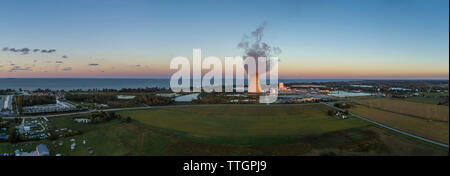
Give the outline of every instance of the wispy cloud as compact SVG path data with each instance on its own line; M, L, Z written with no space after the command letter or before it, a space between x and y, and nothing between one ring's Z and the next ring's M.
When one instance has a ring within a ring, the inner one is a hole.
M35 52L48 53L53 53L57 51L54 49L35 49L25 48L27 47L20 49L12 47L4 47L3 46L2 51L7 51L16 53L20 53L24 55L27 54L29 54L31 51L37 53ZM66 56L65 56L66 58L68 57Z
M41 49L41 53L50 53L57 52L55 51L57 50L53 49L44 50L46 49L42 50Z
M32 68L31 67L27 67L23 68L19 66L13 66L9 71L9 72L24 71L32 71Z
M65 67L61 70L66 71L71 71L72 69L72 67Z
M92 63L87 65L91 66L99 66L99 64L95 63Z

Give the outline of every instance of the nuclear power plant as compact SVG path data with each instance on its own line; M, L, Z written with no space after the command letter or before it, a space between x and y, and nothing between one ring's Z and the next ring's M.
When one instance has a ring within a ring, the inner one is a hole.
M238 44L238 48L244 49L244 58L250 57L255 59L256 65L255 71L250 71L246 69L248 76L249 74L248 87L248 93L254 94L258 94L263 93L260 82L258 72L261 71L258 67L259 66L258 62L258 58L262 57L266 58L266 69L264 69L265 72L269 72L273 65L268 62L270 57L281 53L281 49L277 47L271 47L266 43L261 41L263 36L263 32L266 26L265 22L253 32L252 31L250 36L246 35L242 38L242 41Z
M260 84L258 72L253 72L255 73L247 73L250 75L250 79L248 85L248 93L253 94L257 94L262 93L261 84Z

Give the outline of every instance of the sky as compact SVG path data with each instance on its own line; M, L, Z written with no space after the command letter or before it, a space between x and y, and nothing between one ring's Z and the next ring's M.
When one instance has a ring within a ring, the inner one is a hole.
M169 69L171 59L177 56L192 58L192 48L201 48L203 56L216 56L220 58L243 55L243 51L237 45L245 34L249 34L263 23L267 23L262 40L270 45L281 49L279 68L279 77L284 78L295 78L328 79L332 78L403 79L449 79L449 0L283 0L279 1L259 0L218 0L214 1L198 0L187 1L163 0L1 0L0 9L0 78L42 77L49 78L57 77L96 78L168 78L176 71Z

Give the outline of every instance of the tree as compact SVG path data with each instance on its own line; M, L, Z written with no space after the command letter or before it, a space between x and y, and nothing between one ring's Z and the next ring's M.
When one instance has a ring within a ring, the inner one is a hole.
M344 113L345 115L349 115L349 111L347 110L345 110Z
M50 130L49 133L50 133L49 140L54 140L58 139L58 133L55 132L55 130Z
M333 116L334 112L333 114L333 110L328 110L328 114L329 116Z
M16 126L12 123L11 123L8 130L9 136L8 140L10 143L14 143L18 142L19 138L19 135L18 137L15 127Z

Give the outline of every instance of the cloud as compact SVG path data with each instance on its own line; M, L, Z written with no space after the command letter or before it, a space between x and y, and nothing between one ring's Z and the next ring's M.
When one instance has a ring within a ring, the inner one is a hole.
M62 58L67 59L68 57L69 56L63 55Z
M61 70L65 71L71 71L72 69L72 67L66 67Z
M9 72L24 71L32 71L31 67L27 67L23 68L19 66L13 66L9 71Z
M43 49L45 50L41 50L41 53L52 53L57 51L55 49L51 49L47 50Z
M28 54L31 50L28 48L22 48L20 51L21 53L25 55L26 54Z
M56 61L57 64L59 64L63 63L63 61Z
M19 52L23 54L28 54L31 50L28 48L24 48L20 49L12 48L5 47L1 50L4 51L8 51L16 53Z
M40 51L42 53L52 53L57 51L54 49L33 49L33 50L29 48L24 48L20 49L5 47L1 50L4 51L8 51L16 53L20 52L20 53L24 54L28 54L32 51L34 52L38 52Z
M91 66L99 66L99 64L95 63L92 63L87 65Z

